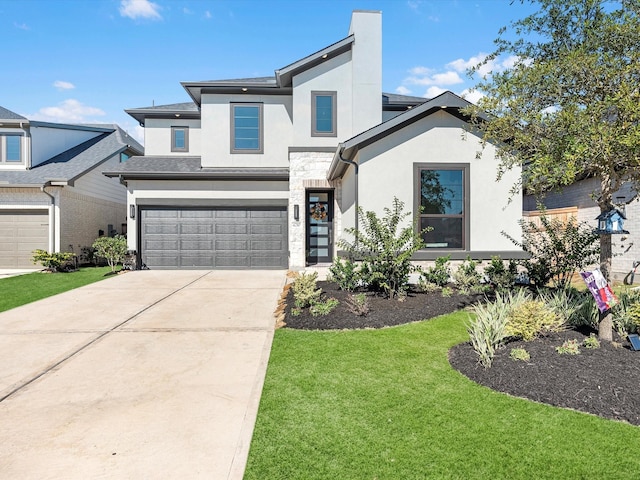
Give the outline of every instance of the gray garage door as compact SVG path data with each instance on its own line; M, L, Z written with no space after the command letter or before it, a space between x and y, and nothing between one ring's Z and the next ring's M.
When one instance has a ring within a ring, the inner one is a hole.
M141 212L141 247L142 261L150 268L241 268L252 269L275 268L288 268L287 227L286 207L254 208L163 208L144 208Z
M37 268L31 261L32 251L36 249L48 249L49 220L47 212L39 210L0 210L0 268Z

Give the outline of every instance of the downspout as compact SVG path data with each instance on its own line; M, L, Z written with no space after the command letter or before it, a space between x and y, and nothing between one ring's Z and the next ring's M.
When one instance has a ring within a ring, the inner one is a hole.
M342 155L343 147L338 152L338 159L342 162L354 166L354 171L355 175L354 179L355 183L354 190L354 203L355 209L354 222L356 234L356 236L359 229L359 206L358 181L359 165L354 161L343 158ZM356 240L357 242L357 235Z
M51 253L55 252L55 197L45 190L45 187L51 186L51 181L48 181L40 187L42 193L43 193L50 197L51 201L50 218L50 231L49 240Z

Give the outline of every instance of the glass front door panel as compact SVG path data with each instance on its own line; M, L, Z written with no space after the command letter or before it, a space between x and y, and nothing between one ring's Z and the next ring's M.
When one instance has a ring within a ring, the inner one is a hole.
M332 192L307 192L307 263L312 264L330 262L332 261L332 208L333 196Z

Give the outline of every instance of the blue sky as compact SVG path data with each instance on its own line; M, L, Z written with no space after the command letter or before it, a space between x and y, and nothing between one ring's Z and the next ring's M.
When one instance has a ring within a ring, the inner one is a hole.
M344 38L348 33L351 11L358 9L382 11L383 33L383 91L430 97L447 90L464 95L475 82L465 75L465 68L492 50L499 28L532 12L532 7L517 0L124 0L0 0L0 26L3 36L0 60L4 70L0 78L0 105L33 120L73 123L117 123L141 141L142 133L135 120L124 113L124 109L191 101L179 82L269 76L278 69ZM510 59L501 59L492 68L499 69L509 64Z

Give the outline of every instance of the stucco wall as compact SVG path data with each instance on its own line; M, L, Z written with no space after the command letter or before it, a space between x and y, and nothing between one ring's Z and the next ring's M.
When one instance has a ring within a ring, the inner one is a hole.
M182 156L197 156L201 154L201 120L171 119L146 119L144 132L145 134L145 155ZM189 148L187 152L172 152L171 149L172 142L171 131L172 126L189 128L188 141Z
M443 111L433 114L360 151L356 159L360 165L359 182L359 204L365 211L372 210L382 214L384 207L390 207L395 196L405 203L405 211L414 211L414 163L469 164L470 223L469 248L470 252L507 252L519 250L500 233L504 231L515 238L520 238L520 230L517 221L521 218L522 202L518 195L509 202L509 191L517 180L518 171L507 173L500 182L496 181L498 163L494 148L489 145L477 159L476 155L481 149L478 137L465 131L467 124ZM342 180L345 192L342 201L351 197L352 181L346 178ZM345 224L351 222L352 214L345 209Z

